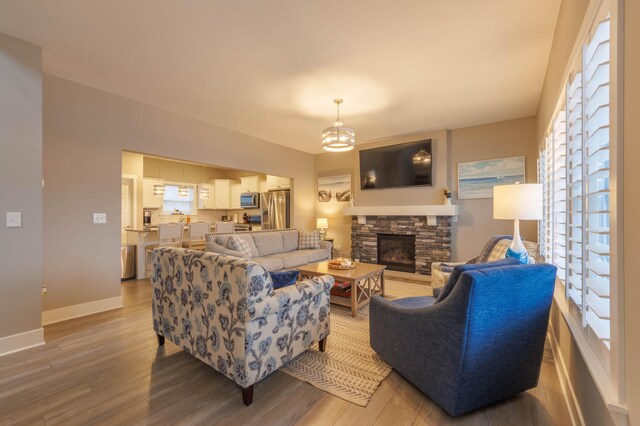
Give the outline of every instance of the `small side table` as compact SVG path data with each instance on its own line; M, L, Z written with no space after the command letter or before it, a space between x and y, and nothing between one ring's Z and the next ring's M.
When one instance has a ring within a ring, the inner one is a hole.
M321 240L324 241L326 241L331 243L332 244L331 251L331 259L333 259L334 242L334 238L325 238Z

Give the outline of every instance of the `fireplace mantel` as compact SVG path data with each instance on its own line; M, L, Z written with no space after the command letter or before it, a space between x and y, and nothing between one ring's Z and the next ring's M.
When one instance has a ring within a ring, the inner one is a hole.
M364 206L344 207L343 214L349 216L357 216L360 224L366 223L366 216L427 216L428 226L435 226L437 216L454 216L454 221L459 212L459 206L455 205L411 205L407 206Z

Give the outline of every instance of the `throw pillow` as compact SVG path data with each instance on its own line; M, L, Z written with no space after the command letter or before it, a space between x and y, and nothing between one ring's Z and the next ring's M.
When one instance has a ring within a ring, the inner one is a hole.
M229 249L241 252L245 255L247 259L251 259L251 250L248 243L244 240L237 236L233 235L229 238L228 247Z
M288 271L270 271L269 273L272 279L273 283L274 290L292 285L296 283L299 275L299 271L295 270L290 270Z
M320 249L320 243L319 232L316 230L311 232L307 232L299 231L299 239L298 248L299 250L306 249Z
M236 251L220 245L213 241L208 241L206 244L206 251L221 255L232 256L240 258L247 260L250 260L250 258L246 256L246 254L240 251Z

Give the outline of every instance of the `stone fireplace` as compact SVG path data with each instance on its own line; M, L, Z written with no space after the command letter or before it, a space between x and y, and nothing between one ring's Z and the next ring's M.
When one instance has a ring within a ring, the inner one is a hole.
M377 234L377 264L387 265L387 269L405 272L415 273L415 235Z
M427 275L431 275L431 262L451 261L451 230L452 216L439 216L429 219L425 216L381 216L367 215L363 218L353 215L351 224L352 256L365 263L381 263L380 248L392 248L391 261L396 263L392 266L388 264L388 269L403 270L395 268L405 266L404 271ZM407 260L394 261L406 257L410 257L410 253L402 253L406 248L409 238L413 243L414 250L413 257L414 265L409 266ZM402 248L402 243L398 241L384 243L381 247L378 239L381 235L383 242L389 236L410 237L404 239L405 249Z

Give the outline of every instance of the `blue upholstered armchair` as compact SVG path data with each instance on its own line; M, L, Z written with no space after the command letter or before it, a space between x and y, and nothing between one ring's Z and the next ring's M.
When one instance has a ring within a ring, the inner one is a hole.
M438 299L431 297L415 297L390 301L377 296L371 300L370 315L370 339L372 348L398 372L449 413L456 416L510 397L537 385L542 359L556 273L556 267L546 264L521 265L511 258L483 264L465 264L456 267Z

